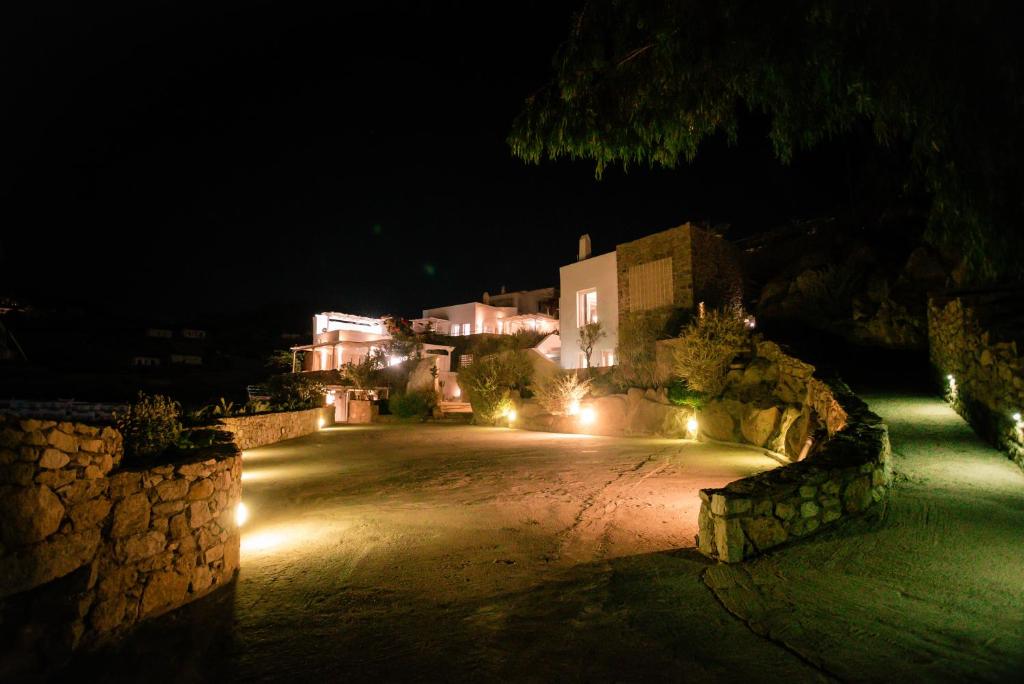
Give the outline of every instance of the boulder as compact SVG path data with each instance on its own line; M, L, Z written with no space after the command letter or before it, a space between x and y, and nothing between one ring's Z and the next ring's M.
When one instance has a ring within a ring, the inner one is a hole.
M19 546L38 542L57 532L64 517L65 509L58 496L47 486L15 487L0 494L0 540L7 546Z
M95 498L84 501L73 506L69 511L69 515L74 525L75 530L81 530L98 525L105 519L111 508L111 502L105 498Z
M699 421L700 431L702 435L714 440L731 442L736 440L736 422L725 401L710 401L702 408L699 414Z
M780 417L780 412L777 406L758 407L752 405L745 412L741 421L740 430L745 442L764 448L775 433Z

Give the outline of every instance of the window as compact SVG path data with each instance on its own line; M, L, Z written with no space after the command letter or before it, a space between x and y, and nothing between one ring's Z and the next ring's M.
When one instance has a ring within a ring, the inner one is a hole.
M598 318L597 311L597 298L596 289L590 289L577 292L577 303L578 325L580 327L590 323L597 322Z
M602 350L601 355L600 365L602 366L609 367L615 365L614 351L610 350Z
M460 334L460 326L456 324L451 326L449 332L450 336L459 336Z
M467 323L463 323L465 324L462 324L462 335L467 336L471 334L471 324Z
M672 259L670 257L630 267L628 272L629 306L629 311L640 311L669 306L673 303L673 292Z

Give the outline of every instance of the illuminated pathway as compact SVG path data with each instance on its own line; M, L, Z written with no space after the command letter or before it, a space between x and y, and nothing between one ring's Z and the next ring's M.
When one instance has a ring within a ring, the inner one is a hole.
M705 579L728 608L747 622L755 633L766 635L837 678L852 681L1020 681L1024 666L1024 474L1007 457L982 443L956 413L937 397L864 396L889 425L898 482L881 517L857 520L841 529L739 567L718 566L709 570Z

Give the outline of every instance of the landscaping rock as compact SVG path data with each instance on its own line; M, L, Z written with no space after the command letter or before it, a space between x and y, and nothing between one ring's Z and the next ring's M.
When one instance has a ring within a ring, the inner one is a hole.
M111 536L115 538L123 537L145 531L149 525L151 509L148 497L143 493L138 493L127 497L118 502L115 508L111 532Z
M0 539L6 546L20 546L42 541L58 530L64 517L65 509L59 498L49 487L43 486L16 487L0 494Z

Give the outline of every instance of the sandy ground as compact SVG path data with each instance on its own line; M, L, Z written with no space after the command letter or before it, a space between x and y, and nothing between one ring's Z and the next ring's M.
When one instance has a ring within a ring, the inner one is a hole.
M743 566L717 566L708 570L706 580L729 609L754 629L841 680L857 681L1022 681L1024 670L1024 474L1002 454L981 443L965 423L940 399L926 396L891 397L865 396L871 407L889 424L898 482L881 514L860 519L806 543L793 545Z
M234 586L144 626L123 645L80 659L66 677L110 681L455 680L574 681L772 681L1007 680L1024 671L1024 476L1003 456L984 446L939 399L867 397L891 425L899 482L884 510L741 566L712 565L693 550L698 490L776 465L755 450L664 440L625 440L438 425L341 428L246 453L244 497L253 515L243 538L243 571Z
M373 680L504 679L542 681L673 679L750 681L769 668L781 679L815 679L818 673L785 650L755 634L723 609L701 580L709 563L693 551L700 487L715 486L778 464L755 450L672 440L631 440L457 426L421 425L334 429L245 454L244 498L252 514L243 536L242 571L234 587L146 625L120 647L83 660L78 666L100 680Z

